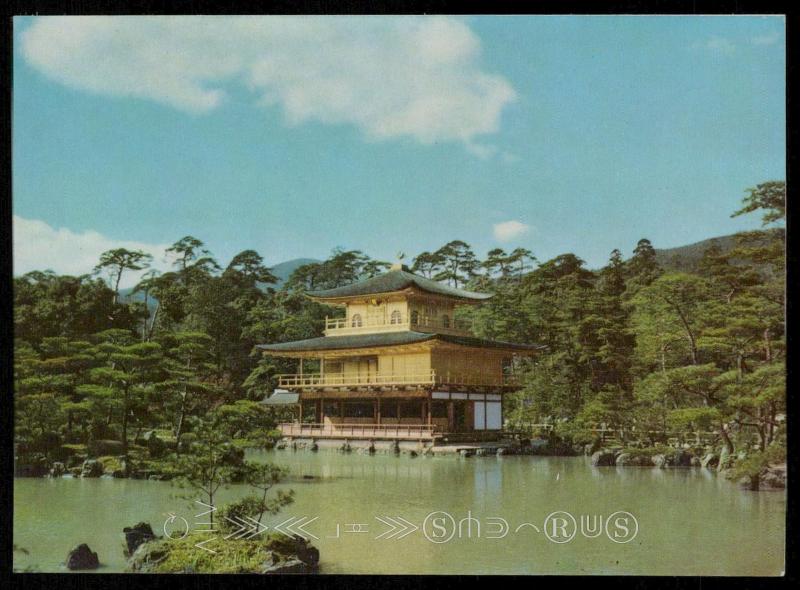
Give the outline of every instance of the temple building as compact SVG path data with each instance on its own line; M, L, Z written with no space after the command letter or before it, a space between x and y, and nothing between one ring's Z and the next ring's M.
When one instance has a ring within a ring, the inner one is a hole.
M459 306L481 304L492 295L454 288L412 273L405 266L394 265L387 273L339 288L307 292L308 297L323 304L345 308L342 317L326 318L324 337L258 346L267 356L298 358L298 373L278 375L278 389L266 403L287 399L298 406L298 421L279 425L285 437L348 439L437 441L458 440L490 440L500 436L503 426L502 395L519 388L513 372L513 356L534 356L541 347L475 338L455 313Z

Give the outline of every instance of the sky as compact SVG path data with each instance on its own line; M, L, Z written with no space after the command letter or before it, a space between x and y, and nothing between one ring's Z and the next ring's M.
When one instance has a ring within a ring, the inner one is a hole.
M163 249L185 235L198 236L224 265L239 251L255 248L269 265L300 257L325 259L335 247L360 250L386 261L438 248L454 238L467 241L481 258L492 248L529 248L541 261L572 251L594 268L602 267L614 247L628 255L641 237L664 249L760 226L758 215L731 218L747 188L764 181L785 179L785 20L781 17L548 16L464 17L16 17L14 23L12 194L15 274L46 269L75 275L90 272L101 252L119 246L154 253L154 267L166 268Z

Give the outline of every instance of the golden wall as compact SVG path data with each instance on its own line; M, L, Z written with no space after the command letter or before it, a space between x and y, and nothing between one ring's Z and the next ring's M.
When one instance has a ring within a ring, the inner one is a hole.
M446 377L448 374L455 377L460 376L476 381L492 383L502 383L504 354L483 350L473 352L465 350L466 351L434 351L431 356L431 366L436 372L437 377Z

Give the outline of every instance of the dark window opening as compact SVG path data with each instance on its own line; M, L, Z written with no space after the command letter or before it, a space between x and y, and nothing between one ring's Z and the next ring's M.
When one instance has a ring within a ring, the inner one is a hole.
M401 411L401 418L414 418L422 416L422 401L407 401L405 402L401 402L400 413Z
M373 418L374 412L373 404L370 402L356 402L354 403L350 402L344 404L344 416L347 418Z
M382 400L380 406L381 418L397 418L397 402L393 400Z
M433 401L431 407L431 416L434 418L447 418L448 416L447 402L443 401Z

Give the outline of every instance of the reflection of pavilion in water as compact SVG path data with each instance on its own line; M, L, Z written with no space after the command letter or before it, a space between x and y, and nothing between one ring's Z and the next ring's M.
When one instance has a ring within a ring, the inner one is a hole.
M325 336L305 340L258 346L267 355L298 359L298 373L278 375L278 388L286 389L264 401L269 404L290 403L298 406L298 420L279 425L285 436L322 439L435 441L439 439L492 440L502 431L502 395L517 388L512 357L534 355L541 347L480 339L472 336L467 325L455 317L458 306L478 304L492 296L450 287L409 272L406 267L396 265L382 275L340 288L307 293L310 298L325 304L344 307L344 316L326 319ZM318 368L312 373L305 372L305 363L312 360Z

